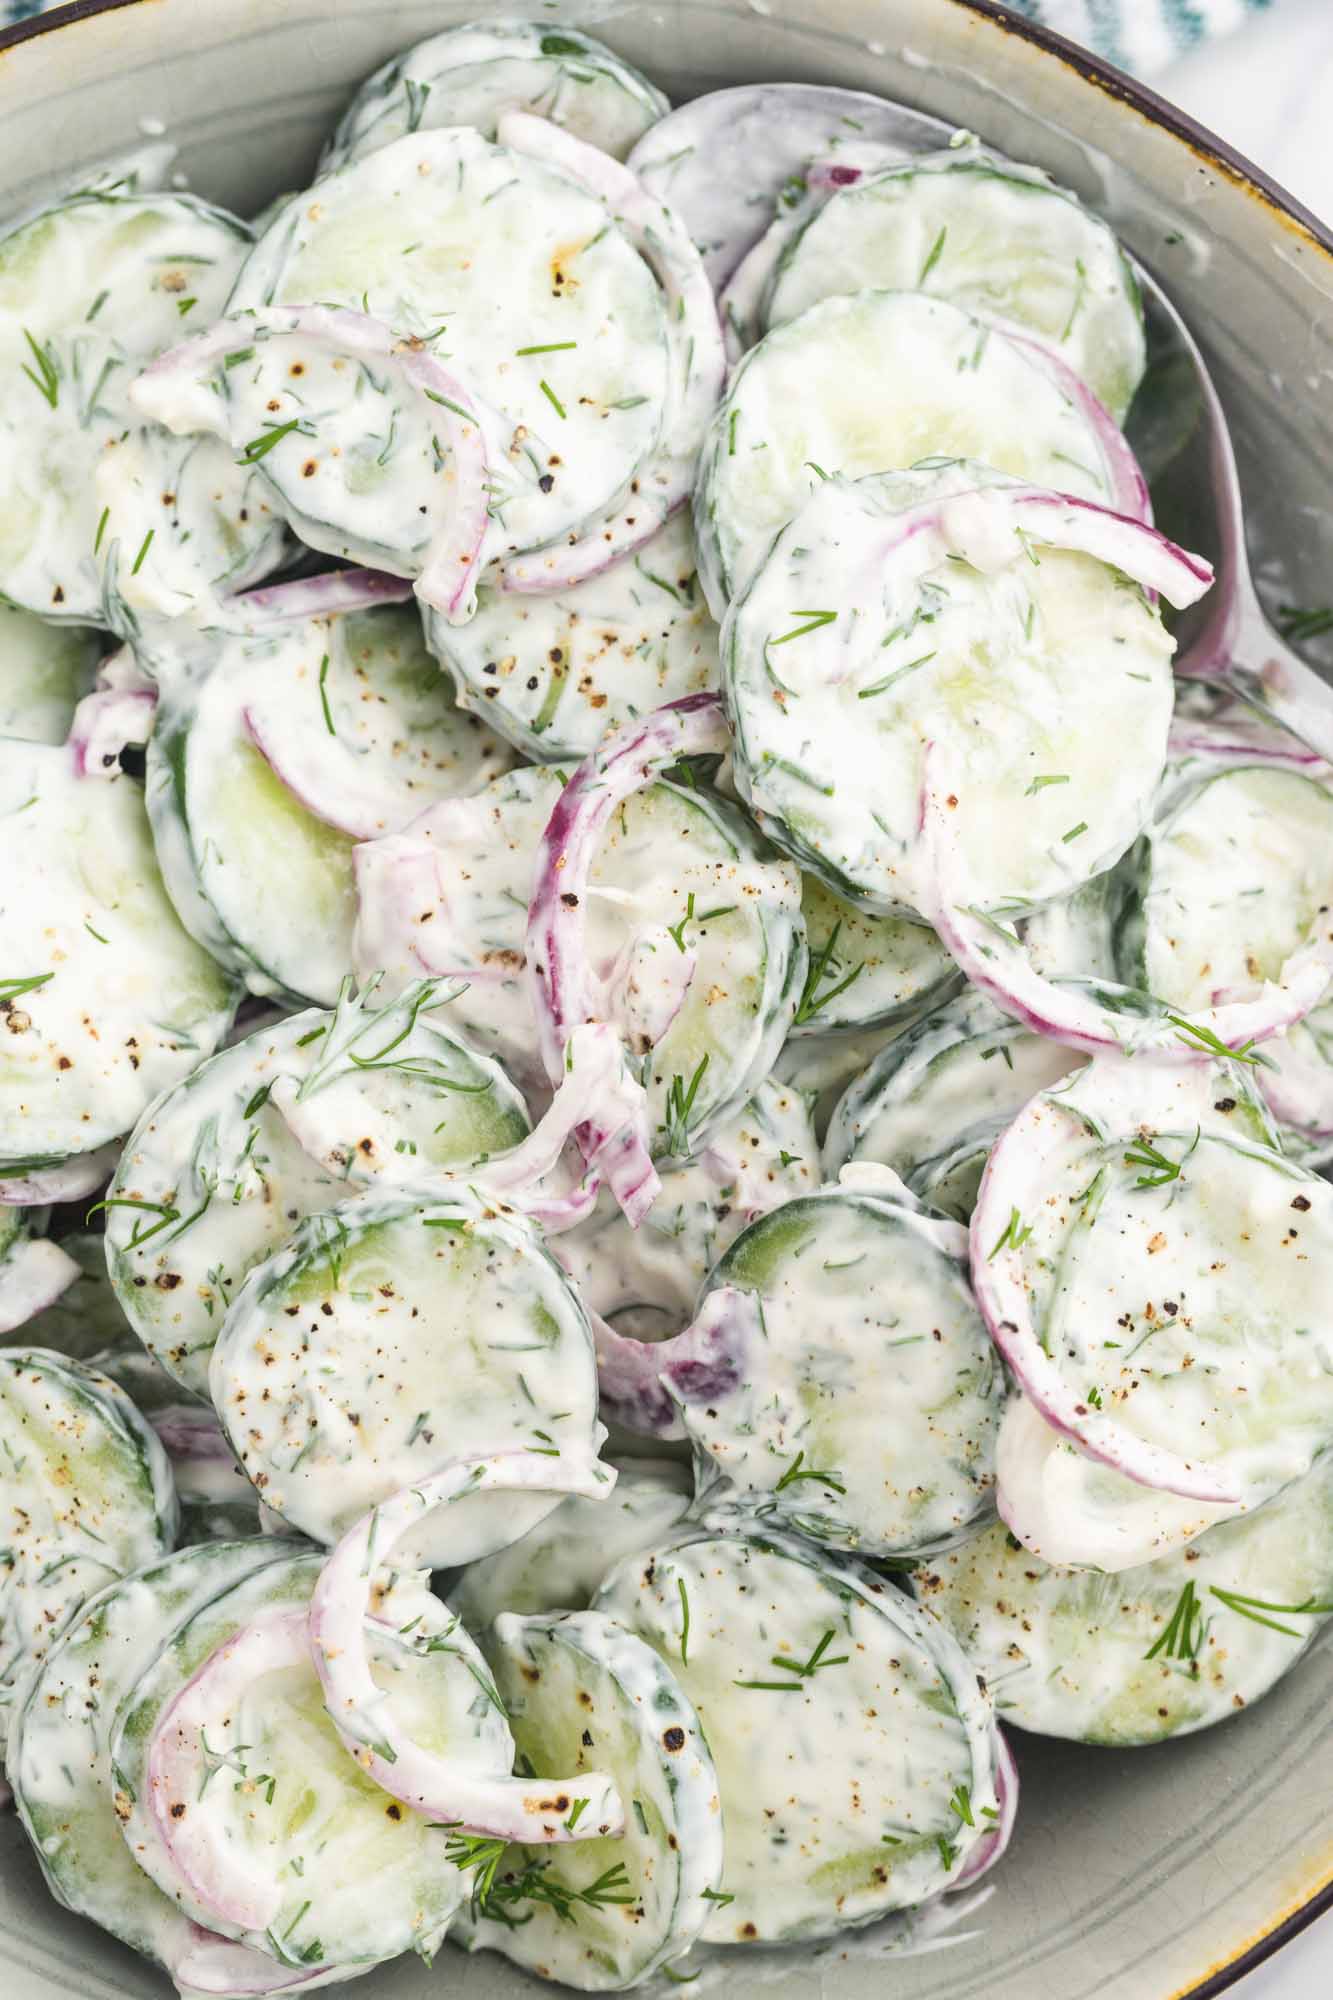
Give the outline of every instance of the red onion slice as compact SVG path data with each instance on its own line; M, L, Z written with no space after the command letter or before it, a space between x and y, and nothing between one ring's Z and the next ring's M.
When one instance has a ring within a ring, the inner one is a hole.
M331 1968L317 1965L309 1968L288 1968L257 1950L213 1934L191 1922L186 1946L172 1958L167 1969L181 1994L215 1996L215 2000L245 2000L245 1996L260 1996L287 1992L327 1981Z
M539 116L516 110L501 114L497 127L500 142L561 172L602 200L659 281L667 309L670 376L668 404L659 442L633 481L631 493L594 519L575 539L510 558L501 566L502 588L518 593L560 590L596 574L643 545L691 495L698 452L721 391L725 373L725 352L714 296L701 258L678 215L645 189L635 174L606 154Z
M352 613L380 605L407 602L414 594L411 581L366 568L350 568L254 589L233 597L229 602L230 610L261 614L265 619L293 621Z
M922 797L921 838L933 887L930 908L923 911L968 980L1004 1012L1032 1031L1095 1055L1116 1051L1174 1064L1205 1064L1217 1058L1220 1048L1240 1050L1284 1034L1319 1002L1333 977L1333 910L1321 911L1312 940L1284 963L1276 981L1265 981L1255 997L1227 1001L1188 1016L1167 1010L1119 1012L1087 984L1056 984L1036 969L1018 937L968 902L961 860L948 818L949 786L928 748Z
M55 1243L44 1237L19 1242L0 1263L0 1333L8 1333L20 1327L58 1299L80 1274L80 1267Z
M135 687L100 687L81 699L74 710L68 741L76 776L86 779L118 777L121 772L120 752L128 746L146 744L152 730L157 701L156 688L139 686Z
M526 943L543 1063L558 1096L567 1086L567 1049L574 1031L585 1024L605 1022L610 1010L608 994L589 964L585 932L585 911L592 858L615 808L684 756L724 753L731 744L719 696L704 692L664 706L641 723L630 724L613 733L579 766L557 799L539 849ZM660 1185L651 1161L645 1099L633 1128L616 1112L616 1148L607 1148L606 1116L595 1115L576 1134L589 1164L597 1163L631 1222L646 1215Z
M554 1457L522 1451L460 1460L375 1508L338 1543L322 1572L309 1609L309 1639L332 1724L359 1765L392 1796L438 1820L506 1841L541 1844L620 1835L624 1828L624 1805L611 1778L597 1772L580 1773L577 1778L488 1778L469 1765L427 1750L402 1733L371 1674L364 1633L376 1569L425 1513L481 1491L544 1490L596 1498L609 1493L615 1474L596 1460L569 1454ZM571 1826L569 1818L575 1794L588 1802Z
M1011 321L999 318L994 322L1015 345L1031 354L1052 378L1071 403L1080 411L1098 444L1107 481L1108 505L1117 513L1150 527L1154 518L1147 482L1126 436L1108 410L1084 380L1051 346ZM985 319L989 316L979 312L976 317Z
M280 698L266 705L262 695L242 710L246 733L282 784L312 816L362 842L396 830L420 808L420 801L390 785L378 785L366 777L366 760L337 736L293 729Z
M196 1899L224 1921L246 1931L261 1933L270 1926L281 1905L282 1889L255 1867L246 1868L244 1854L220 1836L209 1814L193 1810L208 1772L202 1741L209 1722L225 1712L258 1676L289 1666L309 1663L310 1650L305 1611L298 1608L267 1611L216 1649L161 1713L148 1747L147 1773L153 1822L172 1863Z
M207 332L157 357L132 385L131 400L141 413L174 429L193 427L215 434L220 426L216 401L200 372L231 350L241 329L299 337L319 346L396 369L412 392L429 402L428 422L446 427L450 448L449 474L456 489L445 519L435 534L414 585L415 593L454 624L466 623L475 612L476 586L488 524L488 459L481 424L470 394L420 343L398 337L388 326L369 316L336 306L257 307L223 320Z
M591 1311L597 1357L601 1409L637 1435L679 1440L688 1436L680 1416L681 1403L708 1400L735 1389L742 1380L755 1344L764 1338L756 1295L725 1285L707 1294L692 1325L661 1343L642 1342L619 1334Z
M1017 1814L1020 1787L1018 1768L1011 1749L1002 1729L997 1725L995 1731L995 1782L999 1817L977 1843L960 1873L950 1886L954 1891L973 1883L991 1870L1002 1857L1010 1844Z
M1136 1482L1193 1500L1235 1506L1244 1500L1210 1465L1196 1463L1138 1437L1085 1401L1068 1385L1052 1357L1045 1351L1033 1318L1022 1252L1009 1242L1011 1216L1039 1212L1050 1192L1050 1169L1070 1138L1086 1137L1084 1122L1043 1090L1031 1099L993 1146L982 1180L970 1228L972 1289L993 1340L1038 1414L1051 1429L1075 1443L1079 1451Z

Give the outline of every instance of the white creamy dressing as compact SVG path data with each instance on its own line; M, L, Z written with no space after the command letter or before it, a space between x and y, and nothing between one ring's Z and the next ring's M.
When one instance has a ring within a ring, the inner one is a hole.
M1096 428L1031 351L948 301L908 292L869 291L825 300L767 337L742 363L714 420L701 465L694 515L705 587L716 616L747 588L773 537L829 475L854 479L939 456L970 458L1049 488L1106 504L1112 487Z
M593 860L586 914L588 957L603 988L608 1015L624 1031L648 1092L658 1152L674 1149L670 1102L677 1077L684 1091L698 1075L688 1130L696 1141L747 1096L772 1063L795 1005L799 876L775 856L727 801L700 788L658 784L634 794L618 808ZM531 767L510 773L473 797L433 808L399 836L365 844L356 855L360 909L355 950L358 971L387 968L391 986L427 971L469 981L451 1016L529 1088L544 1081L526 966L527 915L541 836L563 779L556 770Z
M663 1656L697 1711L718 1770L726 1842L722 1891L734 1900L715 1907L703 1937L713 1943L800 1941L919 1902L948 1884L994 1810L990 1703L945 1628L867 1572L835 1566L805 1545L704 1532L620 1565L603 1586L595 1605L630 1626ZM961 1824L951 1802L960 1783L967 1787L976 1827ZM819 1648L821 1661L806 1678L781 1665L810 1663Z
M139 785L121 775L78 777L68 748L0 740L0 825L4 827L5 865L0 911L6 959L0 984L0 1169L14 1175L25 1160L44 1167L95 1149L129 1129L153 1097L187 1074L218 1045L231 1020L235 991L218 965L186 935L162 888Z
M1164 761L1171 710L1170 640L1139 586L1095 556L1035 542L1014 511L1004 482L976 467L951 466L928 473L824 481L780 535L730 615L724 637L726 684L737 724L737 783L761 814L835 887L850 888L877 909L930 913L937 897L928 848L920 839L923 785L943 793L971 898L985 910L1039 901L1067 891L1119 858L1144 823ZM794 615L790 606L830 607Z
M712 1914L724 1867L724 1835L718 1775L697 1715L668 1664L640 1638L603 1613L585 1610L560 1617L500 1615L481 1642L511 1720L517 1752L545 1775L609 1771L629 1808L623 1837L566 1845L545 1858L553 1880L578 1892L600 1881L608 1868L619 1869L614 1902L581 1906L573 1923L541 1903L517 1904L498 1921L463 1910L452 1934L468 1949L494 1948L530 1970L586 1990L615 1990L642 1980L690 1947ZM501 1862L501 1882L538 1858L539 1850L514 1846Z
M283 545L270 510L254 496L254 474L216 444L196 442L188 451L161 439L137 440L127 392L136 374L156 353L214 319L223 306L252 239L245 225L193 197L170 194L112 195L72 196L0 240L0 360L16 384L7 411L15 428L0 481L0 556L7 597L51 618L104 622L103 586L131 607L192 578L186 597L199 604L213 588L238 588L276 565ZM136 470L122 475L115 468L125 452ZM152 481L134 493L135 478Z
M824 1545L874 1555L897 1555L952 1543L965 1535L992 1505L995 1439L1006 1392L1004 1377L967 1283L963 1231L909 1207L867 1167L856 1184L797 1199L750 1226L716 1266L705 1294L729 1285L757 1299L762 1339L740 1344L736 1381L676 1390L686 1432L722 1473L725 1484L771 1519Z
M530 548L569 532L622 494L661 432L668 380L667 330L661 293L646 264L597 199L531 159L461 128L407 136L324 179L315 198L296 196L269 227L238 277L228 309L316 302L352 308L424 343L432 356L457 373L495 419L489 471L494 554ZM320 458L317 438L305 457Z
M92 628L57 626L16 606L0 605L0 735L49 744L64 743L77 703L92 687L99 649L99 637Z
M209 1390L236 1453L268 1506L315 1539L331 1545L374 1507L451 1460L483 1451L589 1449L596 1418L596 1373L590 1329L582 1306L533 1225L515 1211L457 1187L435 1191L426 1183L399 1191L377 1190L308 1218L267 1262L255 1266L233 1303L211 1356ZM449 1508L446 1562L475 1561L553 1511L557 1493L473 1494ZM427 1561L436 1551L429 1519L403 1544L402 1561Z

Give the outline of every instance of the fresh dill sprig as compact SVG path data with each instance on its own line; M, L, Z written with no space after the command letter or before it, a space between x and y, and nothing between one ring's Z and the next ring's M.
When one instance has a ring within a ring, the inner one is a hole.
M831 1656L828 1651L836 1636L833 1628L828 1628L805 1661L798 1662L785 1655L771 1655L769 1663L792 1678L785 1681L737 1680L734 1685L742 1688L763 1691L788 1691L813 1678L820 1671L829 1667L848 1663L850 1655Z
M1169 1621L1144 1658L1150 1660L1161 1654L1168 1658L1196 1660L1206 1632L1206 1621L1196 1593L1194 1582L1191 1578L1183 1586Z
M821 981L840 970L835 948L843 925L839 918L824 945L810 951L803 988L793 1020L793 1026L804 1025L848 989L865 970L865 960L858 962L845 976L823 991L819 991Z
M25 326L23 333L36 368L21 363L22 370L52 409L57 408L59 397L59 370L50 344L39 343Z
M1134 1183L1136 1189L1154 1189L1176 1181L1180 1176L1184 1166L1200 1142L1201 1127L1197 1127L1194 1137L1180 1161L1173 1160L1146 1138L1139 1138L1124 1157L1124 1164L1143 1168L1148 1171L1139 1174Z
M771 639L766 643L771 647L776 647L790 642L812 631L817 630L836 621L838 614L836 610L808 610L796 609L790 615L808 621L775 639Z
M1309 1598L1298 1604L1275 1603L1210 1584L1210 1593L1227 1608L1261 1625L1290 1637L1304 1637L1293 1627L1280 1623L1277 1616L1264 1615L1269 1613L1290 1616L1319 1616L1333 1613L1333 1603Z
M776 1484L775 1491L780 1493L789 1486L802 1481L814 1481L839 1494L845 1494L846 1488L836 1471L804 1466L804 1451L798 1451L795 1458Z
M662 1127L667 1154L677 1158L687 1157L689 1153L689 1126L698 1092L709 1064L709 1055L705 1053L687 1085L679 1072L673 1076L668 1090L665 1121Z
M1008 1247L1018 1251L1033 1235L1033 1225L1024 1225L1018 1208L1012 1208L1006 1226L988 1254L988 1261L992 1261L1002 1249Z
M696 915L694 892L689 892L685 914L678 924L667 926L668 933L683 954L685 948L683 934L687 924L694 923L701 927L711 921L733 913L737 909L737 905L720 906Z
M1177 1031L1176 1039L1204 1050L1218 1059L1229 1060L1255 1066L1272 1067L1271 1059L1259 1052L1253 1038L1238 1048L1229 1047L1213 1030L1169 1012L1167 1019Z

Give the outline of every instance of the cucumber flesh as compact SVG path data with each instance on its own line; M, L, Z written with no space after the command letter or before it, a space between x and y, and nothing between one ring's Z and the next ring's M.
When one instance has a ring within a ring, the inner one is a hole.
M171 1546L177 1523L177 1505L168 1461L159 1441L124 1392L105 1376L46 1350L30 1347L0 1351L0 1445L5 1465L6 1588L0 1615L0 1738L4 1733L18 1685L40 1662L80 1606L106 1583L161 1556Z
M670 1461L643 1459L617 1463L617 1481L609 1496L592 1500L572 1494L520 1539L461 1572L450 1589L448 1602L469 1630L480 1635L503 1611L526 1615L586 1610L604 1576L623 1558L667 1538L685 1514L693 1492L687 1469ZM572 1758L559 1768L573 1768Z
M358 90L331 137L319 166L324 174L412 132L444 126L471 125L493 140L498 117L507 110L525 110L541 115L620 160L669 107L668 101L646 77L599 41L569 27L502 21L449 29L422 42L373 73Z
M773 537L830 474L856 479L937 456L969 457L1047 487L1108 505L1112 489L1095 430L1031 354L950 302L915 293L869 290L826 300L766 336L737 369L704 448L695 500L695 525L704 587L717 617L748 584Z
M712 1272L699 1309L706 1312L710 1296L731 1287L757 1301L761 1338L741 1340L728 1381L668 1377L688 1433L729 1490L770 1520L828 1547L895 1556L955 1542L993 1505L995 1442L1007 1388L967 1280L961 1231L925 1218L888 1194L861 1187L824 1190L774 1210L742 1232Z
M595 1425L596 1378L590 1330L581 1304L527 1219L460 1186L442 1193L425 1182L416 1189L376 1191L305 1219L278 1254L253 1268L229 1310L209 1366L212 1398L237 1455L268 1506L321 1542L332 1544L375 1506L456 1458L476 1453L480 1438L492 1449L588 1449ZM558 1494L478 1494L448 1510L446 1563L475 1559L507 1543L554 1509ZM426 1561L435 1552L429 1519L406 1540L402 1561Z
M179 1627L119 1707L110 1750L118 1781L117 1808L130 1853L184 1914L289 1966L372 1964L410 1948L429 1949L461 1900L465 1880L445 1857L443 1835L420 1816L396 1806L346 1753L326 1715L313 1660L261 1672L226 1709L203 1725L204 1795L164 1801L164 1813L202 1816L274 1907L273 1921L256 1934L223 1919L180 1874L156 1824L149 1779L149 1747L170 1703L217 1650L267 1613L305 1610L322 1564L318 1554L295 1554L229 1589ZM508 1727L476 1674L486 1675L470 1641L434 1602L418 1578L404 1578L381 1596L370 1651L377 1684L420 1739L485 1771L507 1771L512 1751Z
M100 648L95 631L77 626L57 626L18 607L0 603L0 735L53 745L65 742L77 702L91 690Z
M476 617L465 626L451 626L439 613L426 613L427 642L460 684L460 698L527 756L543 763L589 755L606 732L668 702L718 685L717 629L697 583L693 537L687 513L676 514L638 552L585 580L539 596L509 594L483 585Z
M153 1097L192 1071L218 1044L230 1023L236 993L222 971L181 928L164 892L151 845L140 786L126 776L78 778L66 748L0 740L0 816L6 828L6 885L0 897L6 956L0 999L7 1030L0 1074L0 1173L16 1175L94 1150L129 1129ZM87 1012L92 993L98 995L95 1025Z
M940 154L864 178L834 193L786 252L768 294L766 325L784 324L820 300L855 288L918 289L1033 333L1062 356L1121 423L1146 365L1142 310L1133 275L1109 227L1044 177L970 148Z
M815 875L805 874L802 883L802 909L810 950L810 971L792 1034L803 1037L845 1030L887 1029L900 1025L927 1007L936 1005L958 988L962 980L946 950L928 926L870 912L836 895Z
M452 1034L436 988L420 983L387 1007L368 992L344 1000L335 1014L313 1011L263 1027L218 1055L150 1109L128 1141L108 1197L106 1259L124 1314L158 1364L189 1393L207 1396L209 1357L227 1309L250 1269L280 1249L300 1220L385 1177L459 1167L517 1144L528 1129L523 1102L496 1065L474 1054ZM310 1156L280 1106L283 1091L295 1089L297 1113L318 1116L326 1129L323 1159Z
M587 1991L615 1991L640 1984L695 1942L711 1913L723 1869L723 1835L716 1770L694 1710L671 1670L652 1648L604 1614L587 1610L558 1617L501 1615L481 1641L501 1697L510 1711L517 1751L539 1775L590 1770L609 1771L629 1808L624 1836L543 1849L509 1846L488 1886L480 1882L454 1933L469 1950L491 1948L539 1975Z
M285 1559L284 1543L256 1539L182 1551L103 1588L49 1653L16 1715L8 1748L7 1768L18 1811L50 1889L59 1902L172 1970L189 1946L190 1924L135 1862L120 1832L110 1751L111 1725L119 1704L131 1694L174 1629L238 1581Z
M993 1689L1001 1718L1038 1733L1119 1747L1154 1742L1214 1725L1248 1708L1296 1665L1325 1621L1333 1583L1333 1462L1328 1457L1254 1513L1209 1529L1186 1549L1114 1574L1051 1567L1024 1547L1001 1524L914 1575L913 1589L950 1627Z
M634 1630L663 1657L696 1710L717 1767L726 1847L721 1893L703 1935L712 1944L795 1942L818 1937L924 1901L954 1880L996 1808L991 1702L947 1629L882 1581L786 1537L747 1538L704 1529L623 1564L607 1579L593 1605ZM961 1824L955 1804L964 1786L976 1825Z

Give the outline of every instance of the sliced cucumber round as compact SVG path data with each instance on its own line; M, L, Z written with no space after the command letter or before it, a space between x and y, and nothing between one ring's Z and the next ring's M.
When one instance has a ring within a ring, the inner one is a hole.
M696 1710L720 1779L726 1867L704 1936L711 1943L792 1942L824 1935L927 1900L957 1879L999 1808L994 1785L995 1740L989 1697L946 1627L883 1580L785 1537L748 1537L705 1530L622 1564L605 1582L594 1605L636 1632L663 1657Z
M46 1349L0 1349L0 1448L4 1462L4 1589L0 1612L0 1735L2 1739L16 1688L37 1665L85 1600L110 1581L161 1556L174 1542L178 1506L166 1454L154 1433L122 1390L103 1375Z
M543 595L517 594L482 585L477 616L466 626L451 625L438 612L426 611L427 642L460 684L460 698L526 755L538 761L578 760L593 750L606 732L667 702L718 685L717 629L697 584L693 537L688 513L675 514L641 550L591 577Z
M929 926L868 911L833 893L815 874L805 874L802 884L802 909L810 951L806 983L793 1024L792 1036L803 1037L897 1026L958 990L963 981L948 953Z
M893 1027L834 1031L815 1036L789 1038L775 1066L775 1076L786 1086L803 1094L811 1105L813 1128L821 1144L829 1128L829 1122L841 1093L902 1030Z
M209 1356L230 1303L251 1268L280 1249L301 1220L382 1179L463 1166L517 1144L528 1128L522 1100L495 1063L472 1053L449 1029L438 987L421 981L386 1006L369 991L345 997L334 1013L310 1011L263 1028L223 1051L151 1107L129 1139L107 1198L106 1261L125 1315L160 1367L192 1394L207 1395ZM301 1142L311 1119L320 1120L322 1144L317 1155Z
M724 1293L738 1294L737 1330L726 1369L665 1371L687 1432L730 1490L774 1521L828 1547L895 1556L954 1543L993 1506L995 1442L1006 1393L1003 1375L968 1284L963 1233L954 1225L928 1218L871 1180L798 1198L748 1226L714 1268L700 1303L700 1315L719 1308Z
M1130 888L1114 940L1120 976L1186 1013L1211 1005L1220 994L1236 998L1275 976L1309 936L1314 921L1333 906L1333 785L1288 770L1239 765L1183 787L1164 786L1159 811L1123 871Z
M344 1749L325 1713L320 1684L303 1635L303 1621L323 1558L295 1554L224 1591L176 1629L119 1707L111 1737L117 1811L131 1855L168 1898L196 1922L294 1967L377 1963L406 1949L431 1950L466 1890L465 1879L446 1857L443 1832L387 1796ZM502 1713L486 1691L489 1679L472 1643L417 1579L407 1578L381 1596L368 1649L377 1686L421 1739L484 1772L507 1772L513 1747ZM219 1652L287 1614L300 1629L299 1643L269 1656L257 1647L255 1672L239 1684L229 1678ZM236 1881L248 1890L243 1902L226 1893ZM218 1905L224 1901L245 1915L229 1919ZM176 1781L183 1770L192 1776L188 1792Z
M1038 1733L1116 1746L1150 1743L1213 1725L1250 1707L1297 1663L1333 1608L1333 1458L1326 1456L1311 1471L1253 1513L1210 1529L1185 1549L1117 1574L1049 1567L1000 1525L914 1575L913 1589L951 1628L995 1694L997 1710L1005 1720Z
M328 173L407 134L443 126L472 126L493 140L498 116L513 109L536 113L622 160L642 135L670 109L668 101L648 79L601 42L568 26L504 20L448 29L421 42L372 74L359 88L323 153L320 172Z
M92 688L100 647L95 631L73 625L58 626L14 605L0 603L0 735L53 745L65 742L77 703Z
M49 1887L58 1902L174 1971L192 1945L190 1922L138 1866L121 1834L115 1792L124 1780L113 1772L109 1740L117 1708L133 1692L174 1630L243 1579L290 1558L290 1544L258 1539L184 1550L101 1590L51 1650L15 1715L7 1753L7 1769L19 1814Z
M737 787L781 844L836 891L881 911L938 917L942 894L932 842L923 836L923 794L937 790L963 874L963 893L951 898L985 910L1021 908L1068 891L1119 858L1142 829L1164 764L1172 701L1171 642L1155 607L1125 569L1149 576L1161 550L1159 538L1119 517L1029 490L983 468L957 464L849 482L830 477L778 537L732 612L724 638L724 688L735 731ZM1102 529L1116 541L1117 557L1098 541Z
M1333 1434L1323 1296L1333 1276L1333 1189L1272 1149L1261 1108L1249 1099L1240 1065L1184 1072L1122 1058L1099 1062L1033 1099L996 1145L972 1224L974 1282L994 1338L1039 1413L1085 1456L1196 1508L1201 1502L1230 1514L1246 1513L1308 1471ZM1044 1541L1008 1502L1002 1452L999 1508L1019 1535L1042 1553Z
M715 1907L724 1865L718 1777L696 1713L672 1671L649 1645L601 1612L581 1611L558 1617L501 1615L481 1642L510 1716L517 1751L539 1777L557 1772L608 1771L629 1808L624 1835L550 1849L511 1846L495 1861L491 1842L476 1857L473 1900L456 1923L454 1936L470 1950L493 1948L528 1970L582 1990L611 1992L640 1984L695 1942Z
M832 1114L823 1154L825 1172L832 1178L849 1162L876 1162L895 1170L924 1202L961 1222L969 1218L991 1146L1007 1124L1038 1090L1050 1087L1083 1063L1081 1054L1021 1028L978 993L968 990L935 1009L890 1041L845 1091Z
M614 815L593 859L587 912L589 960L605 982L606 1016L622 1031L646 1091L657 1157L686 1157L745 1103L776 1057L796 1003L795 985L803 969L795 870L777 857L743 814L706 786L660 782L632 795ZM533 767L510 773L473 798L434 808L402 836L365 844L356 855L360 908L355 955L359 968L387 968L391 983L432 971L471 982L453 1004L453 1019L525 1084L544 1081L525 959L527 919L541 839L563 783L561 772ZM681 972L686 981L665 1021L649 1003L662 982Z
M452 1585L447 1601L470 1631L479 1634L505 1611L526 1615L586 1610L603 1578L619 1560L666 1539L684 1516L693 1493L689 1470L669 1460L638 1459L616 1462L616 1484L607 1497L569 1496L523 1537L464 1570ZM572 1756L560 1768L574 1768Z
M494 145L472 130L453 128L407 136L323 178L316 197L296 195L270 226L240 272L228 309L326 304L358 310L442 356L493 418L489 465L492 555L530 548L572 531L621 496L661 432L668 387L667 318L657 280L600 201L525 155ZM308 435L292 433L264 450L260 470L296 484L307 460L320 458ZM299 384L281 420L302 421Z
M835 192L783 256L767 298L767 325L785 324L828 296L869 287L922 291L1033 333L1063 357L1115 417L1122 422L1145 366L1145 338L1137 284L1111 229L1067 192L1034 171L1011 166L975 149L958 149L885 170Z
M821 84L762 83L709 92L675 107L635 146L628 163L657 196L679 210L702 254L715 285L728 277L774 215L800 201L805 188L804 171L810 160L868 140L897 146L901 158L911 150L937 148L948 136L947 126L868 93Z
M306 1218L281 1252L254 1267L227 1314L209 1367L212 1398L238 1456L269 1507L318 1541L333 1543L376 1505L452 1459L506 1446L559 1455L563 1446L588 1448L596 1415L596 1372L586 1312L532 1224L516 1212L460 1186L447 1191L424 1184L415 1190L372 1192ZM558 1505L557 1493L477 1494L450 1509L448 1563L477 1559L523 1533ZM428 1522L410 1537L402 1560L428 1561L434 1552Z
M247 623L214 626L179 651L150 659L163 691L148 755L147 794L159 859L174 903L192 934L257 993L332 1005L350 965L354 911L352 838L402 823L431 800L472 789L508 762L508 754L484 728L455 708L450 691L425 652L412 609L389 605L362 612L288 619L257 608Z
M750 581L773 537L829 475L857 479L939 455L971 458L1047 487L1111 505L1113 482L1096 428L1031 352L948 301L910 292L868 290L826 300L768 335L738 368L704 447L694 507L700 574L717 617Z
M807 1103L801 1093L766 1079L744 1109L716 1129L694 1159L664 1172L659 1197L642 1223L633 1227L605 1192L588 1221L561 1235L553 1247L588 1306L621 1333L646 1341L661 1340L682 1329L694 1315L699 1292L710 1270L744 1227L760 1216L819 1185L819 1155Z
M173 193L121 195L100 190L70 197L20 224L0 240L1 352L14 389L9 408L12 431L0 485L0 588L10 600L57 621L105 622L102 568L114 602L154 603L160 568L187 564L202 593L259 578L281 558L282 539L273 515L253 494L254 476L213 443L188 453L178 446L154 458L153 491L123 521L119 458L141 453L126 393L135 374L155 354L219 313L252 238L244 223L192 197Z
M5 828L6 872L0 907L6 961L0 981L0 1009L7 1029L0 1086L0 1174L20 1176L96 1150L130 1128L154 1096L185 1076L216 1048L231 1021L236 991L221 968L186 934L168 901L154 857L140 786L125 776L79 778L67 748L0 740L0 822Z

